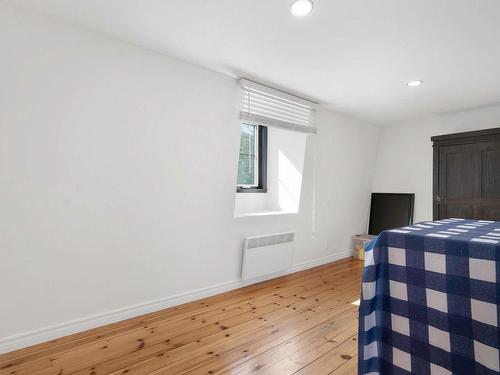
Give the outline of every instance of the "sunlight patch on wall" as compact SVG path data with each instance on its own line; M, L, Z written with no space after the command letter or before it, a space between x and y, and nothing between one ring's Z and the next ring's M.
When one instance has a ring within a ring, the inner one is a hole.
M287 157L280 148L278 152L278 180L279 178L278 202L280 210L291 213L298 212L299 207L302 179L302 175Z

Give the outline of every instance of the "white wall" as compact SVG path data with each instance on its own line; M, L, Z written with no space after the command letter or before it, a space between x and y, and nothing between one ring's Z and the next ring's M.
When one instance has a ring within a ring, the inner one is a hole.
M436 116L414 121L404 124L383 127L379 143L376 167L376 172L373 183L373 192L412 192L416 194L414 222L432 219L432 162L433 158L431 136L498 127L500 123L500 105L488 107Z
M245 236L289 230L297 231L297 252L294 259L295 269L345 256L350 248L350 235L364 231L366 224L378 128L321 109L317 117L318 135L309 138L306 152L300 213L275 217L234 218L234 195L239 144L238 89L234 79L96 34L67 27L0 3L0 229L0 296L0 342L6 350L143 311L152 309L238 285L241 261L242 241ZM61 330L59 324L77 320ZM206 287L203 293L185 294ZM40 329L38 337L28 333ZM28 332L26 339L16 336ZM144 306L151 300L159 303Z

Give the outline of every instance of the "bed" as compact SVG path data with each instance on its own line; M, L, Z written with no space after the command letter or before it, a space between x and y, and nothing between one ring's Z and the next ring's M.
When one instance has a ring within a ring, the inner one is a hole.
M359 316L359 374L416 374L420 375L465 374L500 374L500 356L499 352L500 332L498 325L500 318L499 306L500 298L500 222L481 220L444 219L438 221L421 223L406 227L385 231L366 245Z

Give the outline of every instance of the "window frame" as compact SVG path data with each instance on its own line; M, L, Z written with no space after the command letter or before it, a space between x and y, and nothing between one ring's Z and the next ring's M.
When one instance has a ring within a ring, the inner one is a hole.
M256 141L255 164L256 162L255 170L257 177L257 183L252 185L236 185L236 193L267 193L267 159L268 137L267 127L262 125L242 121L239 125L249 125L256 126Z
M254 170L254 184L237 184L237 187L241 187L243 189L259 188L259 173L260 167L259 169L260 155L259 157L260 152L259 148L260 138L259 126L254 124L248 124L244 122L240 122L240 126L250 126L254 128L254 136L253 153L246 156L254 156L255 163ZM241 157L241 151L240 154Z

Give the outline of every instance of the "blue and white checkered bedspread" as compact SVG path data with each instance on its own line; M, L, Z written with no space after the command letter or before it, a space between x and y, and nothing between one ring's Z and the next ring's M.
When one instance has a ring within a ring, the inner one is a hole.
M445 219L434 222L427 222L383 232L366 246L359 319L359 374L381 375L392 374L442 375L447 374L500 374L500 331L498 324L500 317L500 222L453 219Z

